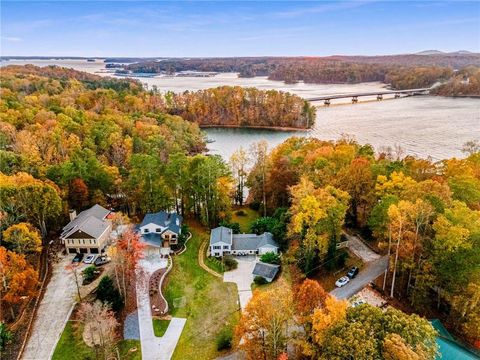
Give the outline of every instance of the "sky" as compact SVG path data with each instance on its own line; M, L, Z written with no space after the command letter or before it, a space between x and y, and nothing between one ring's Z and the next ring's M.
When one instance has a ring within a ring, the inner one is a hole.
M31 2L2 0L0 4L1 16L1 56L15 56L160 57L276 56L376 55L413 53L425 50L436 49L448 52L462 50L480 52L480 1L463 2L459 1L362 1L245 1L179 1L175 2L155 1L125 1L115 2L79 1Z

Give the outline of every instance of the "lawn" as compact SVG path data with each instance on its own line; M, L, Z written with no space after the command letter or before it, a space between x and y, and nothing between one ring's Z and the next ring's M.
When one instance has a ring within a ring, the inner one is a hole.
M165 333L170 323L170 320L156 319L152 319L154 332L155 336L160 337L162 337Z
M246 206L242 207L236 207L232 212L232 217L231 222L234 223L239 223L240 225L240 229L242 233L250 233L250 227L253 222L258 218L260 217L260 214L256 211ZM237 215L238 210L239 211L243 211L246 215Z
M225 270L225 268L221 260L214 257L207 257L206 253L205 256L204 261L207 266L216 272L220 274L223 274ZM209 252L208 251L208 247L206 247L205 250L206 250L205 253Z
M208 237L207 231L196 223L189 224L192 236L187 245L187 250L182 255L174 257L174 265L166 280L166 285L164 293L169 304L171 316L188 318L172 359L194 359L199 360L216 358L219 354L216 349L216 338L224 327L233 328L239 317L239 309L236 285L231 283L223 283L222 279L209 274L198 265L198 252L202 241L207 241Z
M82 328L80 324L79 328L77 329L74 321L68 321L56 347L53 355L52 360L94 360L98 358L95 352L95 349L87 346L82 339ZM136 340L122 340L117 345L122 360L141 360L141 353L140 342ZM136 352L129 352L133 348L137 348Z

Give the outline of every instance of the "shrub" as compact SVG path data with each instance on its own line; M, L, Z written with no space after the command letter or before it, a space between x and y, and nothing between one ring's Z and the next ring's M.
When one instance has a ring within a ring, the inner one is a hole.
M102 301L104 303L109 303L113 311L117 312L122 309L123 305L123 300L118 290L114 285L113 280L108 276L104 276L100 281L96 294L98 300Z
M235 212L235 215L240 216L247 216L247 213L243 210L239 210Z
M267 252L260 257L260 261L271 264L277 264L277 265L281 263L280 257L279 255L272 252Z
M225 270L228 271L235 269L238 267L238 261L231 257L226 257L225 256L224 261Z
M0 322L0 355L4 349L6 345L10 343L13 337L12 333L7 329L6 325L2 322Z
M224 328L218 335L216 339L216 343L217 351L225 350L226 349L230 349L232 346L232 339L233 337L232 332L230 328Z
M249 206L252 210L257 211L260 209L261 205L261 203L259 202L253 202L249 204Z
M95 272L96 271L96 267L95 265L91 265L89 266L83 270L83 275L84 283L89 284L87 283L91 283L94 280L96 275Z
M267 280L264 277L260 276L255 276L254 281L254 283L258 285L262 285L267 284Z

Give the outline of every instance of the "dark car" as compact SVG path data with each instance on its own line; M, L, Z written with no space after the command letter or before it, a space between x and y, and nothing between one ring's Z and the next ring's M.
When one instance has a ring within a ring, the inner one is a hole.
M84 254L82 253L77 253L74 258L73 257L72 263L80 263L82 260L84 256Z
M353 267L348 271L347 276L351 279L353 279L359 272L359 271L358 267Z
M105 255L101 255L96 258L94 262L94 265L99 266L107 263L111 261L110 257L109 257Z

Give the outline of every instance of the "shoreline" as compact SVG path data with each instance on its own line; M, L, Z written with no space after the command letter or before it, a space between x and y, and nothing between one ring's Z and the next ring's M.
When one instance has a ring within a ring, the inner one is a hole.
M240 129L244 129L267 130L273 131L290 132L306 132L311 130L311 128L296 128L292 127L270 126L265 126L247 125L243 126L239 125L214 125L216 124L208 125L199 125L201 124L197 125L202 129L221 128Z

